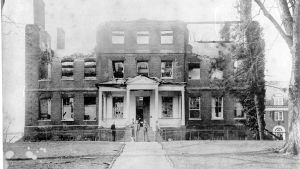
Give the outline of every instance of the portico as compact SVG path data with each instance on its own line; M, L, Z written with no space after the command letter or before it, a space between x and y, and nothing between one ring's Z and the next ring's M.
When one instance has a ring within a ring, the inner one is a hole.
M155 130L156 121L158 121L161 127L179 127L185 124L184 88L185 84L183 83L167 83L155 78L150 78L143 76L138 76L125 80L121 79L98 84L99 96L98 123L99 127L109 127L114 121L117 127L124 127L132 123L132 120L143 120L148 121L153 130Z

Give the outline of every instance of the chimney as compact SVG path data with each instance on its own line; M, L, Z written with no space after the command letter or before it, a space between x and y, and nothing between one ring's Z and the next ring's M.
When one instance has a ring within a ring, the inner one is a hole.
M64 28L57 28L57 49L65 49L65 33L63 29Z
M35 0L33 1L34 15L34 24L38 25L44 28L45 28L45 5L43 1L44 0Z

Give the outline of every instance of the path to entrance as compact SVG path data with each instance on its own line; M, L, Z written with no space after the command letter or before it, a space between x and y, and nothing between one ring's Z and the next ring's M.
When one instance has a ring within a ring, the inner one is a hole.
M162 147L159 143L155 142L127 142L122 153L115 162L112 167L112 169L172 169L170 162L167 159L166 154Z

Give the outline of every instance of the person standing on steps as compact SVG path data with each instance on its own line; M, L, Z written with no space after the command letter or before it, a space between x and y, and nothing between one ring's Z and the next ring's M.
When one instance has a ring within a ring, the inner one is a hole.
M132 142L135 141L135 123L134 119L132 119L132 123L130 127L131 129L131 140Z
M134 123L134 140L137 141L138 141L138 138L139 126L137 119Z
M154 140L159 141L160 131L160 126L158 120L156 122L155 138L156 139Z
M147 122L145 121L144 120L143 127L144 141L147 141L148 143L149 139L148 133L149 127L149 126Z
M112 135L113 141L116 141L116 131L115 120L111 126Z

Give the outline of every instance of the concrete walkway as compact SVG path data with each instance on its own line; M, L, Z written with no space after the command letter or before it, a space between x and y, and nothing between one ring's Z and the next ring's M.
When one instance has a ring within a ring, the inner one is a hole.
M112 169L172 169L170 162L167 159L165 151L164 151L159 143L155 142L127 142L122 153L117 159L114 164L113 163Z

